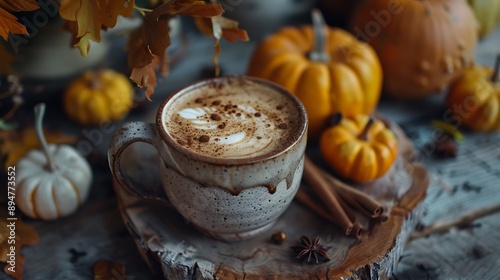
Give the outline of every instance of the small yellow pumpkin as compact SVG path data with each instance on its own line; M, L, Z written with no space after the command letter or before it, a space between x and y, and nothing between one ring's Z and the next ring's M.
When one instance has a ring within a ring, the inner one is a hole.
M395 135L382 121L374 119L367 115L359 115L349 118L342 118L338 124L330 127L323 132L320 141L320 148L322 156L329 165L339 176L357 183L369 182L382 176L387 172L394 162L398 153L398 143Z
M495 71L489 67L473 66L466 68L462 77L450 86L450 90L446 99L446 104L447 110L445 114L446 121L448 121L453 125L459 126L463 125L469 129L475 131L491 131L500 130L500 83L498 79L498 72L500 65L500 55L497 59Z
M99 71L87 72L71 83L65 92L63 101L66 113L74 120L83 125L97 125L103 122L114 121L121 119L128 113L133 104L133 89L127 77L112 70L108 69Z
M347 116L353 116L359 114L370 114L376 106L379 100L382 83L382 71L380 63L375 52L369 45L358 40L349 33L341 29L326 27L319 11L313 11L313 26L307 25L299 28L291 27L285 27L258 45L253 54L248 70L248 75L263 78L278 83L296 95L304 105L308 114L309 122L309 137L313 139L319 137L321 130L325 128L326 121L331 114L339 112Z

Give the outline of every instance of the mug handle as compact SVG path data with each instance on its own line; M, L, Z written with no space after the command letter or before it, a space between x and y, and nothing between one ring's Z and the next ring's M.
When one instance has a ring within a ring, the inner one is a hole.
M123 125L123 126L116 130L111 140L108 152L108 161L110 169L114 177L123 188L133 195L143 199L160 201L169 203L168 199L164 193L163 189L154 191L137 188L134 184L131 183L130 179L123 175L121 167L121 157L124 150L132 144L138 142L143 142L151 145L160 153L160 146L162 141L156 129L155 124L142 122L130 122Z

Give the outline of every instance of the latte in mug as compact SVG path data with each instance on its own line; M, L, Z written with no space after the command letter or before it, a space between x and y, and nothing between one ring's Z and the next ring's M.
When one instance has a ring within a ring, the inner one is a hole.
M167 200L187 221L201 232L214 238L225 240L243 240L267 231L290 204L299 187L302 174L307 137L307 116L304 107L296 97L279 85L257 78L238 76L234 77L222 77L200 81L185 87L174 93L161 104L158 110L155 123L134 122L126 123L115 132L108 153L108 158L114 177L121 186L136 196L145 199ZM145 142L154 146L158 152L158 163L164 196L160 193L135 186L123 173L120 166L121 156L127 147L136 142Z
M282 151L297 139L299 127L298 119L299 113L297 107L292 105L289 98L282 94L278 94L276 90L250 80L229 80L225 81L215 81L194 89L172 103L165 113L166 128L167 132L178 144L197 153L212 157L225 158L264 157Z

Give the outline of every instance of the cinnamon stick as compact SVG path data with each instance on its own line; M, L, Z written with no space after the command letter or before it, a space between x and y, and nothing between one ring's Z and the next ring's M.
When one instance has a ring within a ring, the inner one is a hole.
M350 220L348 215L341 205L333 189L328 182L320 172L320 169L316 167L312 161L305 155L304 164L304 170L303 175L304 179L308 182L312 189L316 192L318 196L321 200L327 207L327 209L333 220L332 221L343 229L346 235L350 235L354 226L353 222Z
M314 198L308 192L301 188L297 192L295 197L298 201L306 206L321 217L328 221L332 223L336 223L331 214L326 211L324 205L320 202L319 202ZM360 223L355 221L355 217L349 207L343 203L340 199L339 202L353 224L353 228L350 235L358 239L360 238L363 231L363 227Z
M346 214L349 218L353 225L356 220L355 214L354 213L352 207L349 206L338 193L335 189L333 189L333 193L334 193L339 203Z
M351 231L351 236L356 237L354 238L360 239L363 231L363 227L360 222L355 222L353 228L352 233Z
M335 189L342 199L346 201L349 205L362 213L367 215L372 218L376 218L382 214L384 209L383 205L368 195L348 185L329 174L325 170L319 169L322 175Z
M335 221L330 213L325 210L327 208L320 202L319 202L306 191L301 188L297 191L295 198L300 202L306 206L311 210L323 218L335 224ZM354 225L355 216L349 208L339 199L341 206L346 213L350 220Z
M306 191L301 188L300 186L295 196L296 199L300 202L306 206L311 210L323 218L333 223L334 221L330 214L326 211L322 204L318 204L312 196Z
M377 217L372 219L371 221L374 223L383 223L387 222L388 218L389 220L389 216L388 214L384 212L384 213Z
M383 223L387 222L388 218L389 220L389 215L385 214L383 214L376 219Z
M379 211L375 213L369 209L368 209L361 203L353 197L348 194L343 194L341 199L345 200L349 205L351 208L357 211L363 215L369 218L378 218L381 213L377 208L376 211Z

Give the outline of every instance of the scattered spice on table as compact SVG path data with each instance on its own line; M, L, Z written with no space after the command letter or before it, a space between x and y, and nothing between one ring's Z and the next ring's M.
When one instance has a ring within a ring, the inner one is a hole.
M94 265L93 269L94 275L93 280L107 280L111 279L122 280L127 280L128 278L126 275L125 267L121 263L105 260L98 260Z
M74 248L70 248L68 251L71 255L70 259L69 259L71 263L76 263L82 257L86 256L88 254L84 251L78 251Z
M458 149L456 142L451 138L448 136L444 136L440 140L436 142L433 154L435 156L438 158L446 159L447 158L455 158L457 157Z
M282 244L286 238L286 233L282 231L280 231L273 234L272 233L271 239L274 243L278 244Z

